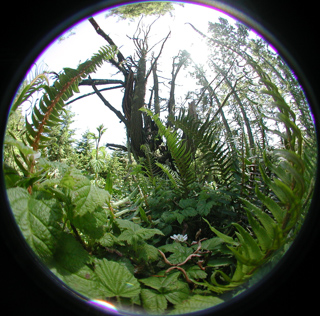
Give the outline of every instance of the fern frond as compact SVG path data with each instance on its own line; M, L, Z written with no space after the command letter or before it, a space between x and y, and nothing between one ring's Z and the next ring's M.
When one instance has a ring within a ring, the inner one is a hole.
M219 178L220 182L227 183L233 176L233 167L234 160L232 156L230 156L229 152L225 145L216 139L217 131L217 127L213 121L208 116L205 122L203 122L185 113L185 111L180 111L179 117L171 118L172 123L176 128L180 128L186 136L187 140L192 140L193 152L199 151L195 159L197 161L201 164L202 168L205 172L198 172L198 175L203 178L198 180L202 183L205 173L210 173Z
M79 65L77 69L65 68L63 72L51 87L47 86L44 87L46 94L43 95L39 101L38 106L34 107L31 117L32 122L30 124L26 117L26 124L28 136L27 139L30 146L36 151L38 150L41 142L43 147L46 140L44 134L46 131L46 127L49 127L47 131L54 126L60 123L61 121L59 117L61 112L65 106L64 101L68 100L73 94L79 92L78 86L81 80L86 77L91 73L96 71L98 67L102 66L103 61L110 59L115 54L114 47L106 46L100 49L98 53L94 55L91 59Z
M151 117L157 126L159 131L160 135L166 138L168 148L171 154L174 161L175 167L177 169L180 179L179 183L179 187L182 193L186 195L188 186L193 183L195 179L195 175L194 171L192 167L192 157L191 150L187 148L186 143L179 135L177 131L173 131L171 128L167 128L161 121L158 114L154 115L150 110L143 108L139 109L144 112Z

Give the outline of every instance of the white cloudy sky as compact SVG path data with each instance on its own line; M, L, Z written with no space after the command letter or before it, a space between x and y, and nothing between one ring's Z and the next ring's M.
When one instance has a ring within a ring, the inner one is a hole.
M192 4L185 4L184 7L177 5L172 17L168 14L156 21L150 34L150 47L164 37L171 31L171 35L165 45L158 68L162 71L161 75L170 79L172 59L181 50L186 49L197 63L205 63L206 53L204 41L199 36L186 22L190 22L198 29L205 33L208 27L208 21L215 22L222 13L206 7ZM64 67L77 68L78 64L91 57L102 46L108 43L97 34L88 20L84 19L72 29L75 34L62 41L54 41L36 61L38 67L59 73ZM72 127L76 129L76 137L80 138L81 134L87 129L93 132L101 124L108 128L102 140L102 144L109 143L125 144L125 136L124 123L120 124L118 119L101 101L98 97L93 95L72 103L71 110L76 113L75 121ZM106 17L106 11L93 16L99 25L113 40L119 47L125 58L134 54L133 42L126 36L133 36L138 21L121 20L117 17ZM100 79L123 79L122 74L115 75L118 69L106 64L90 77ZM192 83L185 73L181 72L178 76L176 91L182 101L185 92ZM103 92L105 98L116 108L121 110L122 93L120 89ZM81 86L79 96L92 91L91 87ZM146 25L154 21L155 17L147 17L143 20ZM154 48L155 56L159 51L161 43ZM164 90L162 97L169 98L169 92Z

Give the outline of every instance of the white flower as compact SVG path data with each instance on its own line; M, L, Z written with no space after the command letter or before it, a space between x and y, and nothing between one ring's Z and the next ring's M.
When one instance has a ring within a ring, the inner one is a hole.
M178 235L175 234L172 236L169 237L177 242L185 242L188 238L187 234L185 235L178 234Z

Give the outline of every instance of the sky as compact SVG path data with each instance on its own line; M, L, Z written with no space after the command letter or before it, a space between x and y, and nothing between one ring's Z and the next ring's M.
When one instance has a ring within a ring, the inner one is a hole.
M151 30L149 47L163 39L171 30L171 35L164 47L158 67L163 77L169 78L169 80L162 79L169 86L172 61L172 57L178 54L179 50L187 50L196 63L205 64L208 52L204 40L185 22L190 22L204 34L208 30L208 21L217 22L219 15L229 19L230 23L235 22L231 18L213 9L203 6L185 3L183 7L177 4L172 16L168 13L155 22ZM78 64L88 59L107 43L102 37L97 34L88 20L84 19L72 28L70 32L66 31L63 35L65 40L55 40L35 62L37 68L58 73L62 71L63 67L77 68ZM126 140L124 125L102 102L97 96L93 95L77 101L71 104L71 110L75 113L74 122L71 127L76 130L75 138L80 139L82 133L88 130L95 132L97 127L102 124L108 129L101 140L101 144L111 143L120 144L125 144ZM117 17L106 17L106 11L97 13L94 18L103 31L110 36L126 58L134 54L133 42L128 37L133 36L139 19L134 21L126 20L121 20ZM183 103L184 96L188 89L194 90L195 84L190 76L182 71L178 76L176 90L176 101ZM95 73L90 76L96 79L123 79L122 74L116 74L117 69L106 63ZM121 103L123 94L121 89L103 92L104 97L118 110L122 110ZM74 98L93 91L91 86L80 86L80 94L74 94ZM155 20L155 16L143 18L143 24L147 25ZM169 91L164 84L161 97L169 98ZM154 47L155 57L158 53L161 43ZM151 75L148 80L152 81Z

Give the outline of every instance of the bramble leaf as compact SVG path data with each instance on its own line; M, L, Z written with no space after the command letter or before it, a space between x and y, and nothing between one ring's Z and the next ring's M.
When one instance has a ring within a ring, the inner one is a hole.
M52 257L56 244L56 237L59 233L61 229L60 228L59 223L62 217L62 211L56 200L49 195L43 193L31 196L26 189L20 188L12 188L7 190L7 192L11 207L15 217L24 237L31 248L42 259L46 261Z
M224 302L223 300L217 297L209 296L194 295L189 299L182 302L178 304L176 304L174 310L170 313L168 313L172 315L179 314L185 314L198 311L201 310L215 306Z
M136 278L129 272L127 268L120 264L116 262L106 260L105 258L101 260L96 260L95 265L95 271L99 281L101 285L101 291L105 297L124 297L131 298L139 295L141 290L140 285Z

